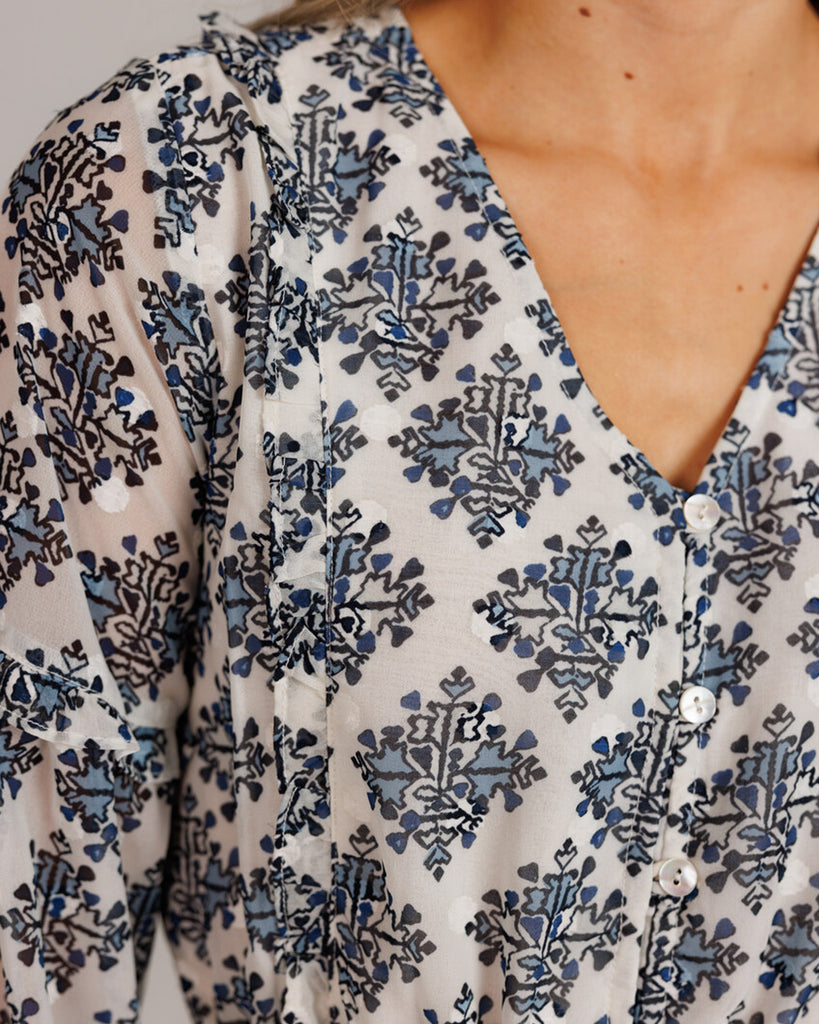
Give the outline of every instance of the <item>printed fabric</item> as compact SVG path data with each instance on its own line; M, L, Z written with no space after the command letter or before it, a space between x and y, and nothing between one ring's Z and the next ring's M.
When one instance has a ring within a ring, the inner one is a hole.
M419 54L401 11L392 9L372 20L253 33L218 15L205 17L201 42L133 63L51 124L12 178L0 216L0 939L2 1024L121 1024L138 1021L140 989L158 920L163 918L194 1022L292 1024L784 1024L819 1020L819 453L819 244L814 244L693 495L669 485L606 417L581 376L541 280L475 145Z

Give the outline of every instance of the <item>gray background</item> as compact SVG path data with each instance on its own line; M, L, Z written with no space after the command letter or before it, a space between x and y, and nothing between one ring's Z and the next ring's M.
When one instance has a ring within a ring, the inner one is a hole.
M9 174L25 154L38 133L57 111L89 92L134 56L147 56L198 37L197 14L217 7L245 23L281 4L274 0L142 0L1 0L4 9L0 21L0 176L3 193ZM166 940L161 935L155 946L141 1016L145 1024L188 1024L189 1020Z

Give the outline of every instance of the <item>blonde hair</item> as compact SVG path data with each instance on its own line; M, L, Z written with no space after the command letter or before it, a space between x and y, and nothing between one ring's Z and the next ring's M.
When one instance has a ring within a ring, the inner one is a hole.
M282 10L258 19L249 26L255 31L261 28L309 23L332 19L338 19L347 22L358 16L375 14L382 9L395 3L395 0L296 0Z

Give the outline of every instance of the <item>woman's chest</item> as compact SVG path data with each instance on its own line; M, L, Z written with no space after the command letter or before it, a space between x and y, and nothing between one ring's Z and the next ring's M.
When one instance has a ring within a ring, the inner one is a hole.
M531 161L488 147L485 155L544 284L585 381L610 420L642 451L660 474L677 485L693 490L777 321L816 225L817 172L736 175L727 183L690 185L639 181L589 154Z

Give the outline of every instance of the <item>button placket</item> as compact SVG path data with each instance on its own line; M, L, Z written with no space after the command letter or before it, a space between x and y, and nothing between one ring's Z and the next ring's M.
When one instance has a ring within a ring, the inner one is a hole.
M668 956L679 937L684 914L682 901L696 892L699 880L699 870L696 862L685 855L689 834L683 825L684 817L676 812L687 798L691 781L699 773L696 764L700 761L695 749L703 749L709 736L703 727L714 718L717 708L716 695L705 683L711 612L710 581L713 569L713 534L723 515L718 503L708 495L696 494L686 498L679 510L684 520L679 538L686 551L682 591L681 624L682 656L677 695L676 726L673 730L672 749L679 750L687 746L690 755L673 768L669 783L667 814L678 824L665 827L663 837L658 846L653 873L655 892L665 894L668 911ZM655 963L655 970L660 970L667 961ZM670 983L669 996L676 999Z
M712 550L711 533L721 520L722 513L716 500L707 494L692 494L684 501L682 510L686 526L686 562L684 602L688 613L683 619L684 638L685 668L681 682L682 687L677 710L682 721L694 727L702 726L713 718L717 709L715 694L703 682L706 662L707 628L710 619L711 601L708 584L711 574ZM692 662L700 665L695 679L691 677ZM694 653L698 648L700 657L695 658Z

